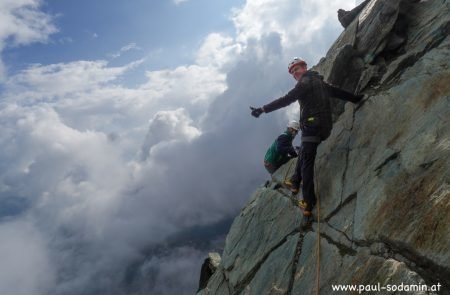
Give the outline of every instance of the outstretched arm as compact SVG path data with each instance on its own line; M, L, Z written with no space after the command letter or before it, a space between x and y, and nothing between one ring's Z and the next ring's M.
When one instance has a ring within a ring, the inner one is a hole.
M287 106L299 99L301 99L304 95L305 87L301 85L303 84L301 83L297 83L297 85L284 96L281 97L267 104L262 107L254 108L256 107L250 107L252 116L256 117L257 118L263 113L268 113Z
M263 106L264 112L268 113L279 109L287 106L304 96L304 92L305 88L302 84L303 83L297 83L297 85L284 96L281 97Z

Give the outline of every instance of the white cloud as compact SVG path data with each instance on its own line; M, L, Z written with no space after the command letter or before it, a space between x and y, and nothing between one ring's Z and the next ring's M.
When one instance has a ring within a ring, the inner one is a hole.
M238 55L242 52L242 48L241 44L237 43L231 38L218 33L212 33L207 36L199 50L197 54L196 63L202 66L206 66L213 67L226 71L225 66L228 66L234 62L238 59Z
M55 33L57 30L52 23L52 17L44 13L39 10L40 5L40 1L36 0L4 0L0 2L0 40L4 43L6 38L11 38L12 44L10 45L19 45L28 44L34 42L45 42L50 34Z
M0 289L3 294L26 295L34 294L39 295L49 294L56 278L56 276L45 239L33 225L23 220L18 222L8 222L0 223L0 236L3 240L0 244L0 259L2 262L0 268Z
M143 50L135 43L131 43L129 44L124 46L117 52L109 55L113 58L117 58L121 56L124 53L131 50Z
M137 110L148 102L148 98L143 91L120 86L121 77L127 72L132 70L143 61L137 61L121 67L110 67L106 61L76 61L76 62L47 65L34 65L7 80L3 100L12 103L22 106L27 105L39 104L56 107L64 122L75 128L82 130L88 129L109 132L114 132L113 123L125 116L130 111ZM147 114L145 118L140 117L140 120L147 120Z
M25 45L34 42L47 42L49 35L58 31L52 23L52 17L49 15L44 13L39 10L41 1L37 0L2 0L0 3L0 54L6 46L12 46ZM0 60L0 82L5 76L6 70L3 61Z
M58 289L64 289L61 293L55 291L55 285L51 284L53 294L64 294L65 286L75 284L77 288L82 288L100 270L104 271L111 265L106 257L130 257L127 248L111 226L118 207L122 202L122 191L129 180L129 171L121 156L120 147L116 145L103 133L89 130L82 132L71 128L64 124L57 113L50 107L45 105L28 107L10 106L1 109L2 121L0 125L0 160L2 164L0 176L1 189L0 205L7 195L28 200L29 208L23 208L19 215L10 217L21 221L25 215L29 223L33 224L37 233L49 243L42 246L48 253L55 264L54 271L59 273ZM9 272L8 282L20 280L44 283L46 278L42 274L48 271L38 263L28 267L30 271L10 272L9 264L1 263L0 273ZM20 257L28 257L22 253L11 253L11 263L21 264ZM0 230L0 239L12 240L5 231ZM37 244L32 240L23 240L24 245ZM31 289L27 294L41 294ZM108 245L112 240L116 240L113 245ZM21 276L30 276L26 280ZM36 262L31 258L29 263ZM85 252L81 256L78 251ZM23 294L11 292L7 294Z
M57 98L63 98L71 94L78 92L87 92L92 91L116 79L125 72L130 69L133 65L122 67L108 67L106 61L77 61L69 63L63 63L47 65L33 65L7 80L6 87L11 90L11 94L17 95L19 93L23 99L27 99L29 103L35 100L45 100L50 101Z
M112 95L108 90L118 91L120 95L131 96L135 97L145 95L147 100L152 100L164 97L166 101L169 97L183 101L187 104L193 103L216 96L226 90L225 75L213 67L196 65L182 66L172 69L153 71L148 71L146 74L148 81L134 89L121 86L119 78L128 71L132 70L143 62L143 59L120 67L110 67L106 61L100 60L98 61L79 61L47 65L33 65L16 75L9 78L5 86L7 90L7 96L13 101L23 101L27 103L56 101L60 106L66 100L82 99L80 95L94 97L103 92L105 96Z
M153 294L173 294L186 295L193 294L192 285L198 282L199 278L198 274L200 270L201 263L205 259L206 253L190 247L183 247L174 249L165 255L160 257L156 256L152 257L141 266L139 272L143 285L148 287L140 290L144 293ZM146 284L145 282L149 276L155 281L155 285ZM168 284L173 278L177 278L177 284Z
M210 66L188 65L190 66L180 66L172 70L164 70L147 72L146 75L149 81L140 87L141 90L149 91L149 97L156 97L177 98L192 103L200 102L214 97L226 90L225 80L226 76L215 68Z
M78 61L65 64L57 64L45 66L35 65L10 78L6 84L6 90L3 97L4 105L19 112L30 112L25 106L35 105L49 109L59 116L58 120L69 128L81 132L92 130L103 134L119 145L125 158L130 159L141 153L141 147L146 136L148 119L152 117L162 109L175 111L180 108L184 108L184 115L196 125L208 106L208 101L225 91L225 76L214 68L195 66L182 66L172 70L167 70L148 72L148 81L137 88L128 88L120 85L120 77L128 71L133 70L139 61L120 67L110 67L106 61ZM193 130L196 135L197 130L186 127L183 132ZM191 138L193 134L187 133Z
M66 209L73 213L79 210L81 214L86 214L91 219L97 221L98 217L102 216L101 212L114 203L114 199L126 178L126 172L122 168L123 164L116 146L111 143L106 135L100 132L88 131L81 132L71 128L61 122L59 115L51 108L47 106L19 107L11 106L1 110L1 114L9 121L0 124L1 130L0 145L3 152L0 157L3 167L0 180L4 188L4 193L10 193L29 198L32 203L40 207L57 208L62 217L67 218Z
M150 153L157 153L157 150L163 148L167 148L167 143L176 144L182 141L190 141L201 135L201 131L192 125L193 121L192 120L184 109L179 108L179 109L172 111L158 111L150 121L148 132L144 142L142 151L143 153L143 157L145 160Z
M343 0L334 1L318 0L304 0L300 1L286 0L266 0L262 1L254 0L248 0L243 7L234 11L232 18L236 28L237 36L237 40L245 43L252 39L261 39L264 35L274 32L278 33L281 37L281 42L285 51L296 50L304 50L305 47L310 46L313 39L317 39L329 27L336 28L332 25L337 23L337 11L339 8L348 9L352 8L355 2Z

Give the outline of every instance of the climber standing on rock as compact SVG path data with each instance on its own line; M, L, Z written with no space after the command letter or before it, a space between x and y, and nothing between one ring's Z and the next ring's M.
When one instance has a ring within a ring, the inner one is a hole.
M298 203L302 207L304 216L304 226L308 226L312 220L312 210L316 204L316 200L314 188L314 163L318 145L330 135L332 127L332 117L331 112L330 97L335 97L356 103L362 99L363 95L356 95L330 85L323 81L323 77L316 72L307 69L307 64L302 58L295 58L288 64L288 71L297 82L294 88L285 95L259 108L250 107L252 116L257 118L263 113L268 113L287 106L296 101L300 103L300 128L302 132L301 141L301 150L294 174L291 178L284 182L294 194L298 192L301 180L303 181L302 190L303 200Z

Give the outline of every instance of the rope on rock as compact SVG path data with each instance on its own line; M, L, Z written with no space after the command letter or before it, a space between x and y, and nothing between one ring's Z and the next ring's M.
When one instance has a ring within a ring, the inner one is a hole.
M317 233L316 252L316 281L315 286L316 292L314 294L319 295L320 279L320 205L319 198L318 194L316 195L317 199ZM313 289L312 288L310 294L314 293L313 292Z
M320 201L319 194L316 194L317 200L317 233L316 254L316 295L319 295L320 277ZM283 182L284 181L285 181L292 167L292 165L294 161L291 160L288 168L284 176Z
M317 231L316 252L316 281L315 285L316 289L316 295L319 295L320 291L319 292L320 284L320 202L319 185L317 179L315 182L314 180L316 195L317 215ZM315 170L317 170L317 167L315 167ZM311 292L312 294L312 289Z
M317 194L317 238L316 257L316 295L319 295L320 277L320 201L319 194Z

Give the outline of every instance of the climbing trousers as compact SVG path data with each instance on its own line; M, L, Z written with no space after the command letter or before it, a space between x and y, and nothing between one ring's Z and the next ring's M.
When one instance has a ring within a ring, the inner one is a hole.
M308 122L302 126L302 141L301 150L294 174L291 179L293 183L299 185L301 181L303 181L302 188L302 193L304 201L306 201L307 205L304 211L312 211L316 203L316 199L314 187L314 163L317 152L317 148L321 141L319 134L320 134L320 127L312 122Z
M317 149L319 143L311 142L303 142L302 145L301 160L299 161L300 165L297 165L296 169L296 173L301 175L303 180L302 191L303 199L307 202L307 206L306 211L312 211L316 203L316 199L314 187L314 165Z

